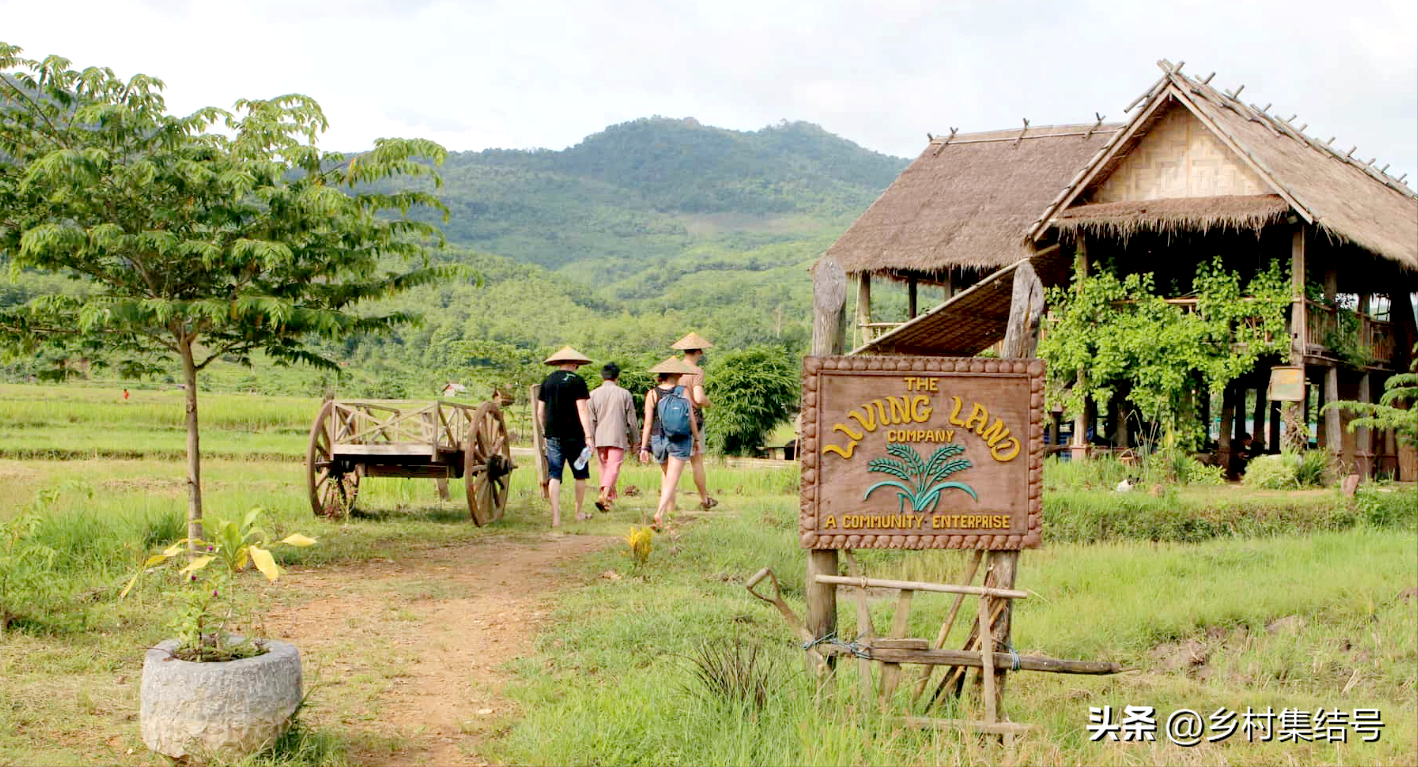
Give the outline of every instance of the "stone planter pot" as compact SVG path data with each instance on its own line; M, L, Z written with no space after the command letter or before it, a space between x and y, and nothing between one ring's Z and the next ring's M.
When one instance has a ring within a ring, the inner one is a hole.
M237 758L258 752L270 746L289 726L302 698L301 665L297 648L287 643L265 639L266 653L257 657L221 662L189 662L171 656L179 642L169 639L146 653L141 684L140 729L144 744L153 751L176 759L184 756Z

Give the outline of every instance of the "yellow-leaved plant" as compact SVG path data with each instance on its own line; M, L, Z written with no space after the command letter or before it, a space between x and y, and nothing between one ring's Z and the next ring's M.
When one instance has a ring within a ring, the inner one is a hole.
M639 568L647 564L652 550L653 530L650 526L642 527L632 526L625 537L628 549L627 555L631 560L634 567Z
M255 656L265 652L260 639L248 636L237 639L228 634L227 627L244 623L251 629L254 616L241 616L242 605L231 590L245 581L238 574L252 566L270 582L276 581L282 572L270 551L276 546L307 547L316 543L315 539L296 533L275 541L259 523L264 509L257 507L248 511L240 521L212 518L206 528L210 539L179 539L145 561L141 569L129 580L119 597L125 598L143 574L177 565L182 558L186 564L176 570L180 590L164 593L184 603L184 608L171 625L180 643L174 654L181 659L202 662L222 661ZM189 544L194 553L188 558Z

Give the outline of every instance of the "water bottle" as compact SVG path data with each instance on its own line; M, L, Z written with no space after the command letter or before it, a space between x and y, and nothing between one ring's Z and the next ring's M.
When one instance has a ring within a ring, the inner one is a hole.
M573 467L578 471L585 469L593 453L592 448L586 445L573 463Z

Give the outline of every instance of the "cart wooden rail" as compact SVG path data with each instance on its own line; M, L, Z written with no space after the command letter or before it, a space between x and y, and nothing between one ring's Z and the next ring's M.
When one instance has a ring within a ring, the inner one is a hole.
M329 400L321 408L311 429L306 463L309 494L313 513L332 518L345 518L354 509L361 481L364 477L464 478L471 519L480 526L500 519L506 506L513 463L505 420L499 406L492 401L474 405L438 400L425 405L389 400Z

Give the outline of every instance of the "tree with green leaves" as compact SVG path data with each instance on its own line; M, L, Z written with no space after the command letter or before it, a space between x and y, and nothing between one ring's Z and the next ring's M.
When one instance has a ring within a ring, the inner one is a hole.
M1068 410L1078 412L1086 396L1102 402L1120 396L1134 404L1144 417L1170 431L1172 439L1190 447L1203 435L1190 403L1198 384L1219 389L1252 369L1260 359L1289 352L1285 310L1291 300L1290 289L1276 262L1247 281L1243 294L1240 275L1223 269L1219 259L1199 265L1194 284L1197 300L1193 309L1167 302L1156 290L1151 273L1118 276L1105 272L1075 279L1073 285L1050 290L1049 303L1056 320L1048 327L1038 349ZM1088 371L1082 387L1072 378L1080 368Z
M772 430L795 415L801 386L799 361L777 346L754 346L718 355L706 369L706 393L714 405L706 414L706 438L709 448L717 452L733 455L750 455Z
M448 276L448 269L429 266L425 247L441 238L435 226L408 217L417 208L443 209L434 194L410 189L370 192L376 182L414 176L440 177L425 160L442 163L445 149L425 140L380 139L370 151L351 156L324 152L315 143L328 124L317 102L300 95L237 102L232 112L209 107L184 117L167 114L160 80L139 74L124 82L111 69L91 67L77 72L64 58L26 59L19 48L0 42L0 254L12 268L62 276L75 288L48 292L0 312L0 341L12 347L92 345L119 360L180 367L186 400L190 539L203 537L197 397L198 373L219 358L247 361L257 352L279 361L334 368L334 363L312 350L311 342L391 329L417 319L411 312L361 312L363 303Z

